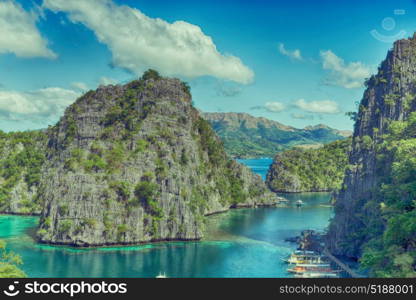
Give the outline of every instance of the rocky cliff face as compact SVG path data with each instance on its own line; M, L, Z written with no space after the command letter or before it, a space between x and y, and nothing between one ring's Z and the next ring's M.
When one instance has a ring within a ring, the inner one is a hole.
M349 131L340 131L324 125L310 126L303 129L299 129L284 125L278 122L261 117L254 117L245 113L203 113L202 115L212 126L224 143L226 152L232 157L244 158L263 157L273 157L276 153L298 145L313 145L318 146L330 142L343 139L351 135Z
M353 138L352 151L349 157L349 167L346 172L343 188L336 197L335 216L330 225L328 237L328 245L333 253L355 257L360 257L364 246L373 236L382 234L386 224L381 216L381 208L385 205L379 195L386 183L386 176L391 171L393 155L389 154L385 145L386 141L385 137L389 132L390 125L396 121L402 121L407 120L409 116L416 108L415 96L416 92L416 40L415 35L413 38L397 41L380 66L377 75L373 76L366 82L367 88L362 99L356 120ZM395 145L389 142L388 146Z
M207 122L200 117L198 112L192 105L188 86L175 79L161 78L156 74L147 72L142 79L123 86L107 86L87 93L67 109L64 116L56 126L49 130L47 157L38 193L44 202L38 235L41 242L81 246L127 244L164 240L185 240L200 239L203 235L204 216L242 206L252 207L273 204L275 196L268 192L260 177L236 162L228 159L219 140Z

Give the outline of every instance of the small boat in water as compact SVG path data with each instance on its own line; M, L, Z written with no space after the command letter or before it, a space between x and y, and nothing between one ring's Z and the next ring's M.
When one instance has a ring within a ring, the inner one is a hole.
M296 255L318 255L315 251L301 250L297 250L293 253Z
M327 257L313 251L297 250L290 255L285 261L290 265L287 270L287 272L292 273L294 277L299 278L337 278L339 271L333 269Z
M297 207L300 207L304 205L304 202L301 200L297 200L295 203Z
M284 259L284 261L291 264L306 263L321 263L326 262L326 259L321 255L313 251L299 250L298 250L293 253L286 259Z
M286 203L290 201L285 198L278 196L277 197L277 202L284 203Z

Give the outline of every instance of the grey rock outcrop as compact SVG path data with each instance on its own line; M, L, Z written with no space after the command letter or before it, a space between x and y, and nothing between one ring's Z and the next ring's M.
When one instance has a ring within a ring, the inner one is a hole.
M391 163L385 161L381 164L377 163L378 155L382 155L376 145L381 142L390 122L406 120L411 112L416 110L415 96L416 92L416 35L412 38L400 40L396 42L386 58L379 67L378 74L367 80L367 88L361 101L354 130L352 149L349 158L350 167L346 171L343 187L336 198L335 216L330 225L329 230L327 244L333 253L358 258L363 251L362 247L370 238L369 233L374 225L373 220L382 220L380 213L380 203L369 205L371 202L378 201L376 196L379 191L379 186Z
M152 76L123 85L101 87L84 95L68 108L58 124L49 130L47 157L38 193L44 202L38 233L39 240L44 243L65 244L76 246L92 246L139 243L166 240L189 240L200 239L203 235L204 216L237 207L254 207L264 205L273 205L276 200L275 195L268 191L261 178L245 167L228 158L220 141L209 125L192 105L188 87L178 80Z

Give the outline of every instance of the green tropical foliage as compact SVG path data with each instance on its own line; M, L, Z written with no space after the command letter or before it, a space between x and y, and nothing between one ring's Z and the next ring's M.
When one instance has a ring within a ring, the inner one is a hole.
M13 252L6 250L6 243L4 240L0 240L0 278L23 278L28 276L18 267L23 264L21 257Z
M141 79L145 81L150 79L157 80L161 79L161 77L159 73L156 70L150 69L146 71L145 71L141 78Z
M0 163L0 176L2 180L0 182L0 208L6 211L10 203L10 192L21 182L26 184L28 190L39 184L41 173L41 168L45 159L45 155L42 149L46 136L42 131L33 131L5 133L0 130L0 150L3 154ZM31 201L22 201L21 209L21 213L32 213L39 208L37 204Z
M385 167L383 171L384 175L379 185L378 192L374 201L378 204L376 216L380 218L381 222L376 231L372 231L370 227L366 227L366 235L371 239L364 245L364 252L361 258L361 267L369 269L372 275L379 277L416 277L416 111L410 115L407 121L393 121L389 127L389 133L383 136L383 141L377 145L378 154L377 159L377 164L379 168Z
M351 139L337 141L326 145L317 149L301 149L297 148L277 154L267 176L267 184L272 190L282 192L298 192L321 191L333 191L341 188L345 171L348 165L348 154L351 144Z

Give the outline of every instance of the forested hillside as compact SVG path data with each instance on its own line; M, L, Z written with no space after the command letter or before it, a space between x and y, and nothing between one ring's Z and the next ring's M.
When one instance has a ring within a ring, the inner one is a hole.
M344 172L348 165L348 153L350 149L351 139L333 142L317 149L307 149L297 148L279 153L275 156L274 161L269 170L266 182L270 189L276 192L305 192L334 191L340 188L344 177Z

